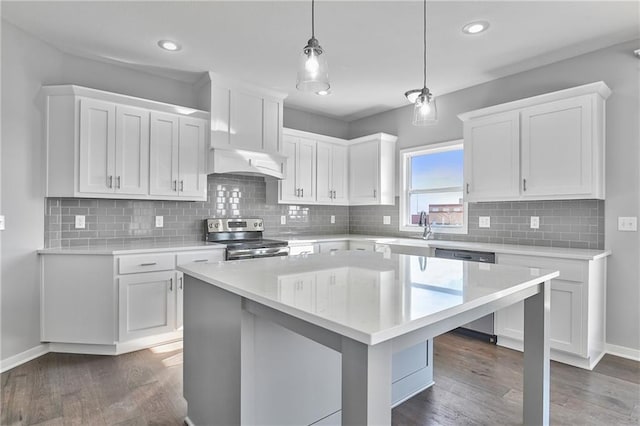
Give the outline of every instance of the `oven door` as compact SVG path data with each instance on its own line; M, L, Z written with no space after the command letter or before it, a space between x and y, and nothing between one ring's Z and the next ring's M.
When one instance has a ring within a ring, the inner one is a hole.
M235 249L227 249L226 256L226 260L237 260L257 258L267 257L288 256L289 252L289 247L285 246L283 247L271 247L261 248L241 249L243 248Z

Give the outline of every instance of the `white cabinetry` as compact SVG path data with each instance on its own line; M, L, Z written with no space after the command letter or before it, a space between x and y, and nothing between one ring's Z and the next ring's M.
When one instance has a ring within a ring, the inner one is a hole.
M395 201L395 144L397 137L382 133L351 140L349 144L349 205L370 205L374 204L385 205L393 205Z
M280 202L301 203L314 203L316 196L316 141L305 138L292 136L287 134L283 140L283 153L287 158L287 169L286 178L280 182Z
M206 92L210 83L211 129L211 148L238 149L253 151L274 152L279 152L282 135L283 109L283 101L286 95L281 93L253 86L222 77L213 73L208 73L209 82L202 88Z
M560 277L551 281L550 345L552 359L583 368L592 369L604 354L605 334L605 323L606 257L593 260L579 260L503 254L497 254L497 263L535 268L555 269L560 271ZM495 332L498 337L497 344L522 351L524 316L523 303L519 303L496 312L495 317Z
M317 202L325 204L333 204L344 205L348 204L348 198L347 193L348 155L346 146L318 141L317 144Z
M76 86L44 86L42 93L46 123L45 130L46 164L46 197L79 197L102 198L206 200L205 152L207 112L191 110L189 117L171 113L180 111L180 107ZM182 192L168 190L175 181L176 188L184 187Z
M329 253L337 251L348 250L349 248L349 241L339 241L319 242L319 253Z
M173 199L206 199L206 181L204 153L205 149L205 121L170 114L158 113L151 113L151 138L150 173L151 177L150 192L151 196L160 196Z
M459 118L464 122L465 180L467 201L493 201L523 199L547 200L552 199L575 199L588 198L605 199L604 175L605 119L605 101L611 92L604 82L598 82L461 114Z
M223 261L225 251L219 247L206 250L112 255L45 254L41 256L41 340L52 344L55 351L83 353L117 354L180 338L182 325L184 281L182 273L175 270L176 266L190 263Z
M80 98L79 178L79 191L88 194L120 194L145 195L148 191L149 112L144 110L87 98Z

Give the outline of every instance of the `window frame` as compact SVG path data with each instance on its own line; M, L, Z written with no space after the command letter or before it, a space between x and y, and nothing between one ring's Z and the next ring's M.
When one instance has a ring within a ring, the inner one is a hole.
M407 217L410 208L408 204L410 199L410 194L453 192L458 191L462 192L464 200L464 183L459 187L453 187L422 190L412 190L409 187L411 180L411 159L416 156L462 149L464 154L463 138L444 142L408 148L399 151L400 173L400 182L399 193L400 191L399 231L404 232L420 233L424 230L420 226L408 224ZM432 225L432 232L442 234L468 234L468 203L463 201L463 226L458 228L452 228L436 225Z

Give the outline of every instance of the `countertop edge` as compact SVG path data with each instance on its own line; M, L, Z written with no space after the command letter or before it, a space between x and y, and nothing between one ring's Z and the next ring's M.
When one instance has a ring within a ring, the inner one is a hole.
M100 247L55 248L47 248L37 250L37 254L42 255L125 255L151 253L178 252L187 251L225 249L227 245L214 243L203 243L181 245L172 245L152 247L134 247L130 248Z

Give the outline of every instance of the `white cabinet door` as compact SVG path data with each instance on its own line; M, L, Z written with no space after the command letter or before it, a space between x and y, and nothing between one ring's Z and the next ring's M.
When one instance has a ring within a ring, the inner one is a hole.
M317 201L323 203L332 203L333 199L333 185L332 181L333 175L333 148L332 144L317 142Z
M350 203L354 205L361 204L376 204L379 196L379 141L370 141L351 145L349 148L349 195Z
M282 145L282 154L287 157L286 168L286 178L280 181L280 202L297 202L299 193L296 178L297 150L298 152L298 138L293 137L288 135L284 135Z
M283 117L282 116L282 105L281 101L265 98L263 101L263 150L270 152L278 152L280 148L281 142Z
M206 190L207 178L205 172L205 135L206 123L204 120L181 117L179 121L179 146L178 159L179 191L180 195L186 197L206 197Z
M237 90L231 90L230 110L231 128L230 137L231 147L236 148L263 151L263 101L262 97L248 92Z
M333 145L332 154L332 176L333 202L339 204L347 205L349 200L348 193L348 150L346 146L338 145Z
M184 276L182 272L176 272L177 286L176 293L176 322L175 329L180 329L183 327L184 309L183 311L184 301Z
M150 151L150 195L174 196L178 196L178 159L179 117L175 115L152 112L150 131L151 136Z
M583 318L582 307L582 289L583 283L556 280L552 280L551 287L550 333L550 343L552 348L582 355L586 357L588 355L582 339L583 332L582 331Z
M298 185L300 192L299 201L312 202L316 199L316 142L305 138L300 138L298 142L298 149L296 163L296 173Z
M538 197L542 195L565 195L590 194L592 189L592 158L593 154L592 133L592 111L591 98L587 95L523 109L521 113L522 125L522 161L523 197Z
M115 104L91 99L80 98L80 115L79 192L94 193L110 193L114 192L115 157L114 159L116 136L116 109Z
M468 121L464 123L464 153L465 201L492 201L519 198L519 160L519 113L515 111L489 116Z
M147 195L149 188L149 111L144 109L122 106L118 105L116 109L116 133L115 156L115 192L122 194L141 195Z
M119 278L119 341L123 341L173 331L175 327L176 304L176 275L174 271L136 274Z

